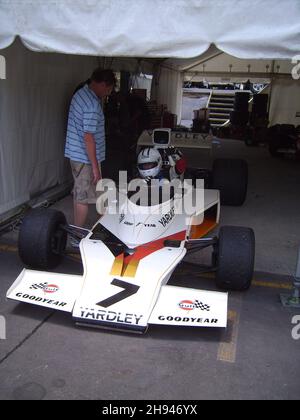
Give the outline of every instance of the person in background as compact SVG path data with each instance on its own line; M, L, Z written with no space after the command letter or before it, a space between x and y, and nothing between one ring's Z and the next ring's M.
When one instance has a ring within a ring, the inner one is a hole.
M96 197L96 186L98 181L102 178L101 169L101 163L105 158L105 122L101 104L101 100L110 95L116 83L116 79L113 70L97 68L92 74L88 84L86 84L75 92L72 98L69 111L65 150L65 157L69 158L74 180L73 198L74 200L74 224L80 227L84 227L88 214L88 204L95 203Z
M118 179L119 170L126 170L130 177L135 170L136 164L135 154L136 144L139 137L143 130L149 128L150 124L150 119L148 109L146 103L143 98L129 92L125 93L121 92L113 92L107 103L105 117L107 125L108 147L107 152L109 156L108 162L112 160L115 162L114 168L110 165L105 165L106 173L110 173L109 177L117 181Z

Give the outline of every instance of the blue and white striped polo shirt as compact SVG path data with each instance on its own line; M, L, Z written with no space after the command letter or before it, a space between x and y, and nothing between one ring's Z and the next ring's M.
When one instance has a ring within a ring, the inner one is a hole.
M93 133L96 145L96 156L99 163L105 159L105 134L104 117L101 105L98 97L86 84L73 95L69 111L65 151L65 157L77 162L81 162L91 164L88 156L84 137L84 133Z

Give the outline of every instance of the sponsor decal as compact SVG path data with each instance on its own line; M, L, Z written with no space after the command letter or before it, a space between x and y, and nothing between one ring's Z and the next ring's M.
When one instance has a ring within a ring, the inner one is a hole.
M139 315L131 313L122 314L121 312L110 311L102 310L98 310L85 308L81 308L81 318L90 319L98 321L116 322L119 323L135 325L139 325L143 315Z
M210 306L202 302L197 300L193 301L189 300L182 300L178 305L181 309L189 311L196 309L200 309L202 311L210 311Z
M194 309L194 305L193 301L189 300L184 300L179 303L179 306L181 309L189 311Z
M175 139L182 139L191 140L189 139L198 140L206 140L206 138L211 134L197 133L186 133L176 132L175 135Z
M45 283L32 284L30 287L30 289L36 290L41 289L43 290L48 284L47 282L43 282Z
M44 293L54 293L58 291L59 289L59 287L58 286L54 284L50 284L46 282L42 283L36 284L32 284L30 287L31 290L36 290L40 289L44 291Z
M149 224L140 222L136 224L136 228L137 227L141 225L142 225L147 228L155 228L156 226L156 224Z
M173 206L170 211L164 215L163 216L159 221L160 225L161 223L163 227L165 227L171 222L175 215L175 209Z
M122 214L120 214L119 221L120 225L122 223L125 217L125 215L123 212Z
M43 289L45 293L54 293L58 291L59 289L59 287L58 286L53 284L48 284L50 285L45 286L45 288Z
M124 225L131 226L135 225L134 224L133 222L125 221L124 220Z
M180 322L185 323L189 322L197 324L216 324L220 321L217 319L204 318L188 317L173 316L167 315L168 316L163 315L159 315L161 316L158 316L158 319L162 321L175 322Z
M16 297L24 299L30 301L34 302L33 301L37 302L41 304L45 304L52 305L58 307L63 307L67 305L67 304L68 303L55 300L53 300L46 298L38 297L33 295L27 294L21 293L23 292L18 292L17 294L16 292Z

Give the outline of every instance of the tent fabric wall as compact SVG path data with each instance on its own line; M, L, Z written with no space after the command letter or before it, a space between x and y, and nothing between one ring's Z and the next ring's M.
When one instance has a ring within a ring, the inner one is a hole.
M69 102L73 91L77 84L88 77L93 69L97 66L97 59L93 57L85 57L54 54L40 54L34 53L25 48L20 42L16 42L10 47L0 52L6 58L7 74L6 80L0 80L0 214L5 212L25 202L33 195L48 188L64 182L69 178L68 162L64 158L64 149L66 125Z
M129 72L135 74L139 75L140 73L145 74L152 74L153 66L153 60L149 59L145 59L133 57L98 57L98 65L103 68L109 68L115 71L119 71L121 70Z
M151 96L152 79L152 75L147 75L143 74L137 75L136 74L132 77L131 84L133 89L145 89L147 93L146 94L147 99L150 100Z
M271 96L270 111L269 115L270 125L281 124L287 124L300 125L300 80L286 79L282 79L278 78L280 79L275 79L272 83Z
M291 58L300 52L300 5L299 0L276 1L272 0L215 0L211 2L204 0L187 1L183 0L138 0L64 0L51 2L40 0L0 0L0 49L8 47L13 41L16 35L20 36L27 47L32 50L87 55L147 57L195 57L204 53L213 42L220 50L240 58Z
M164 67L160 67L154 74L154 78L152 84L152 88L151 99L156 100L158 104L163 104L167 105L168 111L177 115L177 121L180 121L181 117L182 88L183 82L183 74L177 71L171 70Z
M6 62L6 79L0 81L0 215L28 201L31 197L56 185L62 184L70 179L69 163L64 157L65 136L69 104L74 90L77 85L88 78L97 66L109 66L116 71L122 69L129 71L141 70L150 72L153 63L130 58L117 58L108 60L102 57L98 57L49 53L38 53L28 50L18 38L11 46L0 51Z

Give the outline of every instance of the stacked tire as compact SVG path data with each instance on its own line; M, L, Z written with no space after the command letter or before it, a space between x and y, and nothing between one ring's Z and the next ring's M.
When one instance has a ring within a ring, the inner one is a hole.
M297 129L294 125L288 124L278 124L271 127L268 130L269 152L273 157L277 157L284 156L284 153L280 153L280 149L288 151L294 149L297 154L297 147L298 133Z
M268 116L269 118L268 111L268 94L257 94L253 96L253 101L252 112L250 118L250 122L252 126L256 127L267 126L268 124Z
M244 202L247 196L248 178L248 167L247 162L241 159L224 159L220 158L215 160L213 163L212 174L212 188L220 191L220 201L222 205L235 206L241 206Z
M250 96L249 92L236 92L235 94L234 109L230 114L230 120L231 124L235 126L239 126L243 127L246 126L249 120L248 104L249 102Z

